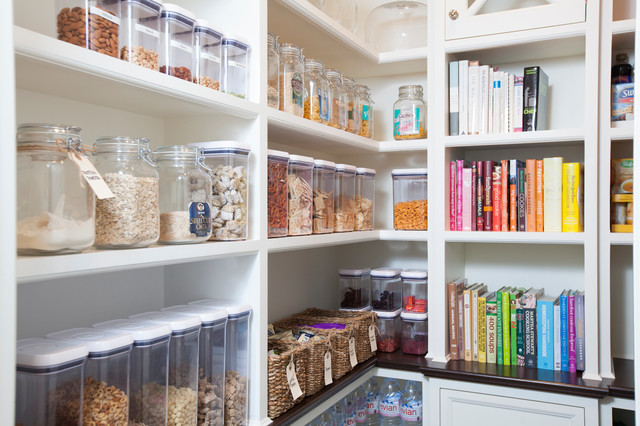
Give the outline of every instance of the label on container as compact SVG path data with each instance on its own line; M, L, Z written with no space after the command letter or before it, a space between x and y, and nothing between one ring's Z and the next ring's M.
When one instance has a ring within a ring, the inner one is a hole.
M369 394L366 397L366 414L369 415L377 415L379 410L379 401L377 395Z
M369 119L369 112L370 106L368 105L362 105L362 120L364 121L368 121Z
M303 395L298 381L293 363L289 363L286 368L287 379L292 396L294 401Z
M135 30L141 33L142 33L146 34L155 38L159 38L159 32L147 26L137 23L135 25Z
M208 60L216 63L220 63L220 57L209 53L203 52L200 53L200 58Z
M352 367L355 367L358 363L356 354L355 341L355 337L351 337L350 339L349 337L349 353L350 363Z
M227 63L230 66L242 69L244 70L246 67L247 66L243 63L238 62L236 61L228 60Z
M89 13L92 15L96 15L109 21L119 26L120 24L120 18L119 18L113 14L108 12L105 10L97 6L90 6L89 9Z
M372 323L369 327L369 338L371 350L373 352L377 351L377 345L375 327Z
M185 44L177 40L173 39L170 42L171 47L173 47L184 51L190 54L191 54L193 50L192 47Z
M326 351L324 357L324 378L325 386L329 385L333 383L332 376L332 356L330 351Z
M104 199L113 198L114 195L102 177L96 169L88 157L79 154L75 151L69 149L68 156L79 169L81 174L86 181L88 183L98 199Z
M633 106L634 104L634 83L625 83L621 84L614 84L612 87L612 121L619 121L632 120L634 112Z
M418 135L420 132L420 108L412 107L410 108L394 109L394 136L399 136Z
M320 119L324 121L329 121L328 102L328 95L326 91L322 91L320 90L318 91L319 103Z
M346 425L349 426L354 426L356 422L356 417L354 412L353 414L349 415L346 419Z
M302 108L303 106L303 101L304 87L302 75L298 72L294 72L291 77L292 99L292 103L293 103Z
M190 227L190 232L198 237L204 237L211 234L211 215L209 203L194 202L189 205Z
M356 423L360 424L361 423L366 423L367 419L366 410L367 409L363 407L359 409L357 407L356 412Z
M417 422L422 420L422 410L423 410L421 401L410 401L412 402L405 403L401 405L401 413L400 417L405 421Z
M380 401L379 410L380 415L384 417L400 417L400 394L398 393L384 398Z

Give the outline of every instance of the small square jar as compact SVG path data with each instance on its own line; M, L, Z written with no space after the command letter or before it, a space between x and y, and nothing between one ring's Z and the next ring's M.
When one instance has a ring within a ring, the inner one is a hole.
M282 151L272 150L267 150L268 168L267 172L268 176L267 199L268 207L268 238L288 236L288 173L289 153Z
M340 309L359 309L371 307L371 285L370 268L344 268L339 270Z
M288 172L288 235L292 236L301 235L309 235L312 233L313 205L312 194L313 196L313 176L314 158L298 155L291 155L289 159Z
M374 230L375 187L375 180L376 170L367 168L356 168L356 186L355 205L356 209L355 218L355 230L359 231Z
M159 56L160 72L191 82L192 78L193 54L193 38L195 23L195 15L191 12L179 6L169 3L165 3L160 16L161 36L161 51Z
M120 59L124 60L143 67L157 71L159 70L160 34L160 21L159 17L162 9L162 0L121 0L121 12L122 16L119 41L120 45L119 49Z
M428 219L427 215L428 191L428 173L427 169L392 169L393 189L393 208L394 229L399 230L427 230Z
M313 180L313 234L333 233L334 213L334 195L335 163L329 161L314 159Z
M57 33L58 39L78 46L87 48L115 58L119 58L119 39L121 19L120 14L120 0L56 0L55 5L57 12Z
M402 308L402 282L400 277L401 269L391 268L378 268L371 271L371 282L372 306L374 311L395 311Z
M343 164L336 164L335 185L334 198L335 202L334 211L334 232L347 232L354 231L355 227L355 215L356 211L355 200L355 185L356 167L351 165Z
M194 53L193 82L204 86L214 90L220 90L221 58L221 46L222 34L211 27L209 23L205 20L197 19L194 34Z
M402 339L402 331L401 310L394 311L374 311L377 315L377 323L378 333L376 334L377 346L377 350L383 352L394 352L400 348Z
M421 269L410 269L402 271L401 276L403 284L403 305L402 309L403 313L412 313L423 314L428 312L428 292L427 281L428 275L427 270Z
M427 353L428 347L428 313L420 314L414 314L402 313L402 349L405 354L424 355Z
M221 86L223 92L244 99L248 98L249 52L250 48L249 44L239 37L225 33L221 41L222 45L221 49L222 53L222 79Z

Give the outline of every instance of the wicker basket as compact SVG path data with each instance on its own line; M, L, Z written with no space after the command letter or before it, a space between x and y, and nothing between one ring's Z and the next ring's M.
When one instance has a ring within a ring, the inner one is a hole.
M306 373L308 356L308 352L305 347L298 345L293 342L284 342L275 340L268 342L268 350L274 349L279 351L278 355L274 357L268 356L268 416L272 419L279 416L304 399L306 387ZM300 387L302 391L302 395L294 402L287 378L286 367L292 361L296 367L296 374Z

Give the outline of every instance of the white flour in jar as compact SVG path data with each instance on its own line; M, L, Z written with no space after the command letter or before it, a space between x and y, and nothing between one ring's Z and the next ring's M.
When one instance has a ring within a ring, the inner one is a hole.
M88 220L84 221L67 219L61 216L48 212L44 212L40 216L32 217L21 220L17 223L17 246L18 250L28 250L55 251L67 249L72 250L82 250L92 245L94 238L94 220Z

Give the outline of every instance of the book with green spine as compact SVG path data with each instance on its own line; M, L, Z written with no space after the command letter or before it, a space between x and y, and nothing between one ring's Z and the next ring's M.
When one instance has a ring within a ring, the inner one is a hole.
M497 344L496 357L498 366L503 364L503 354L504 350L503 345L503 326L502 328L503 320L502 322L503 314L503 306L502 302L503 296L503 292L508 292L510 287L504 286L496 291L497 303Z
M486 298L486 336L487 340L486 345L486 362L489 364L496 364L497 358L497 301L496 294L494 291L490 296Z
M502 321L502 336L503 358L503 365L511 365L511 353L510 355L511 348L510 335L511 337L510 322L510 293L513 288L509 288L501 293L502 309L501 315Z
M510 310L510 349L511 365L517 365L517 300L521 298L523 293L527 290L523 288L514 288L509 292Z

